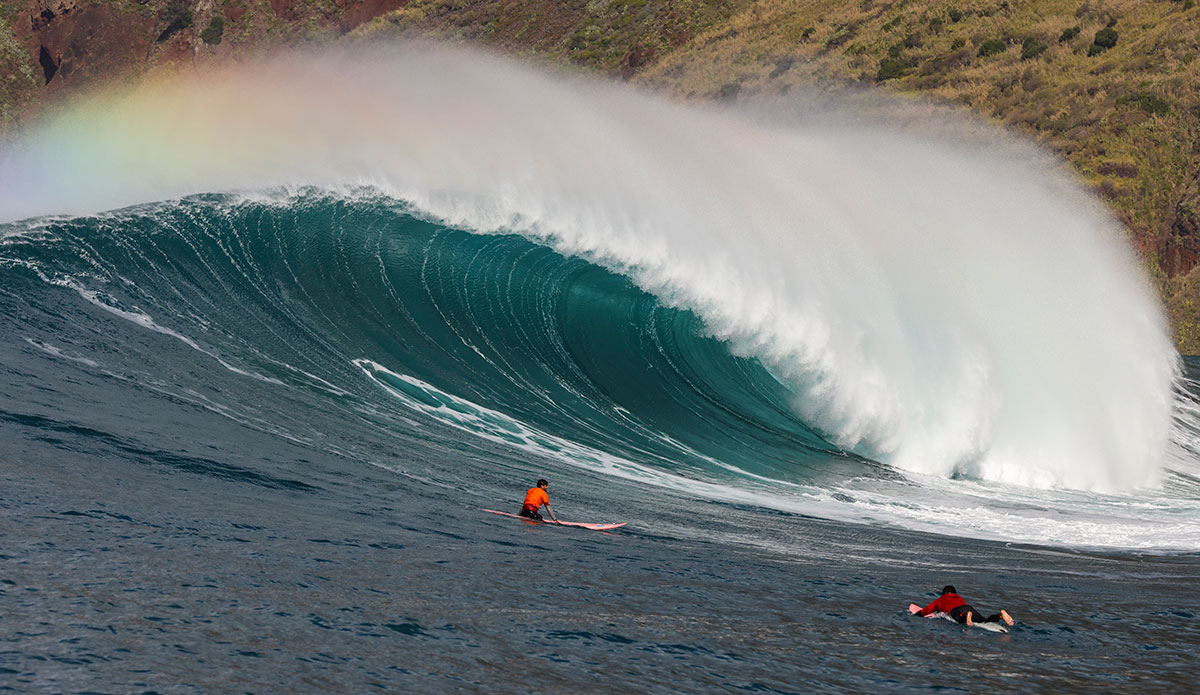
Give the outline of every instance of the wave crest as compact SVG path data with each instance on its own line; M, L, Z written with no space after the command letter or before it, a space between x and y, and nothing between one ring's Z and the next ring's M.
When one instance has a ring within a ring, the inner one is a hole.
M838 118L854 106L823 102L819 116L774 117L680 105L626 89L554 77L492 56L421 46L293 55L99 96L41 128L5 155L0 170L0 218L96 210L190 193L301 184L370 183L450 224L481 232L512 231L623 273L670 305L689 308L740 355L757 357L795 390L795 411L842 446L915 472L1107 491L1157 482L1171 423L1176 360L1160 310L1117 226L1090 198L1057 172L1057 162L996 134L966 136L952 117L954 136L894 128L885 117Z

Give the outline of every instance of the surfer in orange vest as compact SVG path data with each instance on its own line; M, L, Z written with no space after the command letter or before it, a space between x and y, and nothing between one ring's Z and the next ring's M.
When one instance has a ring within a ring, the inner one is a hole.
M550 506L548 498L548 481L544 479L539 479L536 486L528 490L521 510L518 515L540 521L544 520L539 511L540 506L545 506L552 520L557 523L557 518Z

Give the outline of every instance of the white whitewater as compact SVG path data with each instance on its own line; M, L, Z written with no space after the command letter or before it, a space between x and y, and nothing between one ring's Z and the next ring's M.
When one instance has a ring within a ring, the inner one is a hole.
M980 135L945 113L918 129L855 111L853 99L841 105L793 94L794 108L776 104L772 115L677 104L630 89L563 78L484 54L421 45L284 56L101 95L44 124L0 159L0 221L37 215L86 213L193 193L305 185L374 185L450 223L481 232L514 231L618 270L670 304L692 309L740 354L756 356L796 388L796 411L842 446L910 471L943 478L962 475L1014 485L1110 492L1157 484L1161 476L1172 424L1176 359L1160 309L1117 225L1092 198L1066 178L1060 162L995 132Z

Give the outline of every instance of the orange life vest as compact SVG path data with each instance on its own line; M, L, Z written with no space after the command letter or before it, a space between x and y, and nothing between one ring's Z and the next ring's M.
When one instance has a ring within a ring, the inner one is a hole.
M543 505L548 504L548 495L546 491L539 487L532 487L527 492L524 502L523 507L535 512Z

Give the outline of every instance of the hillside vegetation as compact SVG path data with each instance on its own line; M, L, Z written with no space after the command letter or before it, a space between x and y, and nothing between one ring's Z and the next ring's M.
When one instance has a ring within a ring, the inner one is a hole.
M518 55L530 55L638 82L684 98L737 100L780 94L803 85L859 85L961 105L1033 138L1064 157L1125 224L1163 298L1182 352L1200 354L1200 10L1194 0L773 0L92 0L5 0L0 6L0 124L19 125L41 105L103 73L144 71L157 65L230 59L263 44L345 40L402 34L481 43Z

